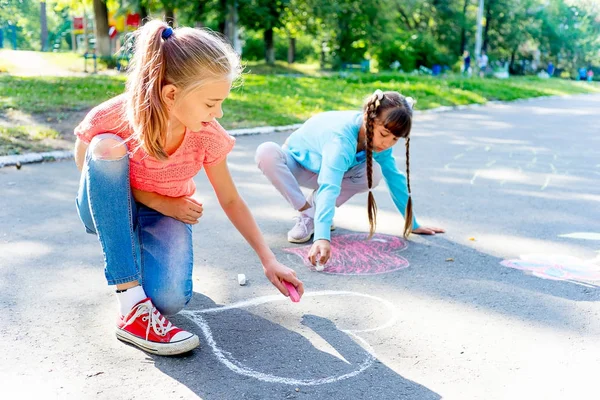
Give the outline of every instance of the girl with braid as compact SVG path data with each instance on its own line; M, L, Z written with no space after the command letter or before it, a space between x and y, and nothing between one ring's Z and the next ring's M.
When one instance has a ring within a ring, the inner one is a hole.
M403 233L405 239L411 233L432 235L436 233L444 233L443 229L419 225L413 213L410 188L409 145L412 122L413 99L392 91L384 92L377 90L365 102L362 112L348 111L325 112L312 117L290 135L283 146L270 142L261 144L256 151L256 161L260 170L291 205L300 213L293 228L288 233L288 242L303 243L309 241L314 235L314 242L308 256L313 265L326 263L331 256L330 237L335 207L339 207L357 193L368 191L368 214L371 238L375 231L377 207L371 189L377 186L382 177L386 180L394 203L405 218ZM392 147L402 138L406 141L406 178L397 168ZM307 199L302 192L300 185L314 190Z
M96 106L76 128L75 162L82 173L76 204L80 218L88 233L97 235L104 253L105 275L109 285L114 285L119 306L116 321L116 337L154 354L171 355L187 352L199 345L199 336L176 327L165 317L178 313L192 298L193 247L192 228L203 215L203 207L197 196L194 177L203 167L224 212L257 254L266 276L282 294L290 295L285 282L293 285L302 296L303 286L293 270L279 263L268 246L245 202L238 193L227 166L227 157L235 142L216 120L223 116L222 103L229 95L232 83L241 73L239 57L227 43L209 31L189 28L172 28L160 21L151 21L137 32L136 50L125 93ZM199 228L200 234L210 234L214 227Z

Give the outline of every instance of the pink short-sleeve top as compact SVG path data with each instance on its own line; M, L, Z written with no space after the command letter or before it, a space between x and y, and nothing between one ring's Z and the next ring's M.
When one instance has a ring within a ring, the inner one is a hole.
M99 105L91 110L80 124L75 128L74 133L82 142L89 143L97 134L110 133L115 134L125 140L129 149L130 183L133 188L172 197L189 196L195 193L196 188L193 178L203 167L215 165L224 160L235 144L235 139L229 135L216 120L206 124L200 131L194 132L186 129L184 138L179 148L164 161L159 160L147 154L139 144L132 136L133 132L126 117L125 104L126 99L124 95L119 95Z

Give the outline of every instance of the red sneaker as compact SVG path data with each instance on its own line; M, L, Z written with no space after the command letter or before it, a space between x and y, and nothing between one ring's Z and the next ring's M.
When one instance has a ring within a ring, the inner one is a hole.
M174 355L187 352L199 346L199 339L197 335L188 332L176 327L163 316L154 306L150 298L146 298L135 305L127 316L120 317L117 321L117 326L116 335L118 339L132 344L147 352L159 355Z

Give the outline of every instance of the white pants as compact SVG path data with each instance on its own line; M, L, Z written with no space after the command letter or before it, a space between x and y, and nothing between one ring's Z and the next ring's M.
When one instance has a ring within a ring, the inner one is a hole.
M289 151L273 142L265 142L257 148L255 160L259 168L263 173L288 202L298 211L306 204L307 200L301 190L301 186L314 190L318 189L318 174L305 169L294 159ZM367 178L366 163L362 163L347 171L343 177L340 194L336 201L336 207L340 206L357 193L369 191ZM373 179L372 184L373 188L379 184L382 178L381 167L373 161Z

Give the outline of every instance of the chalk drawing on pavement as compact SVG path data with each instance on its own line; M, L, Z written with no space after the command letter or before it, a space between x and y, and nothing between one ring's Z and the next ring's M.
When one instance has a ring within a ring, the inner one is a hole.
M231 353L221 348L214 338L206 319L202 316L211 313L218 313L233 309L242 309L259 306L271 302L289 302L289 299L280 295L259 297L223 306L200 310L186 310L179 313L192 321L201 329L206 341L219 361L232 371L241 375L254 378L266 382L300 386L313 386L337 382L356 376L372 366L376 359L375 351L369 343L358 334L377 331L391 327L397 320L397 310L391 302L372 295L347 291L318 291L316 292L306 292L302 298L329 296L356 296L378 302L386 312L389 317L383 324L374 327L363 329L338 329L342 332L354 338L365 350L364 359L360 362L354 364L354 370L345 374L333 375L312 379L299 379L292 377L285 377L259 371L248 366L233 357ZM249 337L241 339L251 341Z
M545 279L567 281L575 283L596 282L600 282L600 253L596 258L588 259L582 259L571 255L553 254L528 254L526 255L521 255L519 259L503 260L501 264L507 267L522 270L534 276ZM592 240L600 241L600 233L590 232L576 232L559 235L559 237L575 239Z
M397 254L408 247L407 241L399 237L381 234L375 234L371 240L367 240L368 234L333 235L331 243L332 255L322 273L341 275L376 275L404 269L409 266L409 261ZM301 262L305 267L315 270L308 260L308 254L312 245L282 249L290 255L290 261L297 264Z

